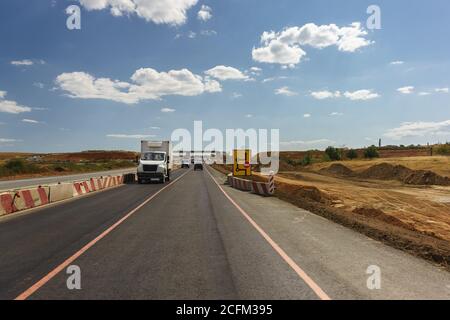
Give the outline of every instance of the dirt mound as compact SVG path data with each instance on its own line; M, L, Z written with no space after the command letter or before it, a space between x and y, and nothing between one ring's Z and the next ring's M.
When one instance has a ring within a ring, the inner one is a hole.
M340 164L333 164L327 168L324 168L319 171L326 173L329 173L342 176L352 176L354 175L354 171L344 165Z
M450 186L450 178L441 176L431 171L423 170L416 170L418 171L414 171L403 180L404 183L414 185L433 185Z
M386 163L380 163L382 164L375 165L365 170L359 174L359 177L369 179L393 180L397 180L402 181L414 171L410 169L401 165L393 165Z
M381 210L373 208L370 208L365 207L361 208L357 208L353 210L353 214L354 213L365 216L365 217L374 218L378 220L383 221L390 224L410 230L414 230L415 229L398 219L397 218L387 214Z
M359 174L358 177L368 179L393 180L397 180L406 184L415 185L435 185L450 186L450 178L441 176L432 171L426 170L413 170L401 165L393 165L386 163L380 163L382 164L375 165L367 169Z
M286 183L280 182L276 182L276 192L287 196L291 198L302 199L306 199L310 200L324 204L330 204L333 199L329 196L315 187L311 186L307 186L293 185Z

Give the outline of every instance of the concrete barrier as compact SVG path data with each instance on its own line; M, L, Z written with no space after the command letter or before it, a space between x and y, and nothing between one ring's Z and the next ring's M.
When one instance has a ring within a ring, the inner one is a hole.
M17 210L14 204L14 200L15 192L5 192L0 194L0 216L6 215L14 212L17 211Z
M82 196L89 193L118 186L124 183L125 179L124 175L113 176L94 178L84 181L76 181L72 183L61 183L43 186L7 191L0 193L0 216L10 214L19 211L29 209L56 202L76 197ZM131 174L127 179L135 179L135 174Z
M32 208L44 205L49 203L49 192L50 188L47 186L43 187L39 187L30 189L25 189L17 191L14 198L14 205L18 211Z
M49 199L51 203L68 199L73 198L73 184L71 183L65 183L61 184L49 185L50 190L49 194L50 192Z
M269 182L260 182L252 181L234 177L230 173L227 177L227 183L234 188L244 191L249 191L259 195L266 196L273 196L275 189L274 179L273 174L269 176Z

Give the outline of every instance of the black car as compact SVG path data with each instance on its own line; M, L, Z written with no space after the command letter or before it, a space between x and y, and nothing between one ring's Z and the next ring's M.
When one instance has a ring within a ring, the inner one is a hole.
M201 163L195 163L194 166L194 171L199 170L203 170L203 164Z

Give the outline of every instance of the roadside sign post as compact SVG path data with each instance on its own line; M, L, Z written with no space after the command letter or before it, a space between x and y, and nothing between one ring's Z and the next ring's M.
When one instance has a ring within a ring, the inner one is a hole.
M241 150L236 149L234 150L233 151L233 157L234 161L233 166L233 176L251 176L252 174L251 163L251 152L249 149L245 149Z

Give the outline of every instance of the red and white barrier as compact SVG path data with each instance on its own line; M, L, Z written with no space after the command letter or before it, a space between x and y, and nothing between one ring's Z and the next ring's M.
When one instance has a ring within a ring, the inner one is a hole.
M14 204L14 200L15 192L5 192L0 194L0 216L6 215L14 212L17 211L17 210Z
M60 201L75 197L79 197L88 193L118 186L124 183L123 176L107 176L109 177L92 178L86 181L79 181L71 183L56 184L47 186L41 186L18 190L8 191L0 193L0 216L10 214L14 212L33 208L51 203Z
M259 195L268 196L272 196L275 190L274 177L272 173L269 177L269 182L259 182L242 179L234 177L230 174L227 178L228 184L234 188L244 191L249 191Z
M44 205L49 203L49 193L50 187L36 187L38 188L26 189L17 191L14 196L14 205L17 211L28 209Z

